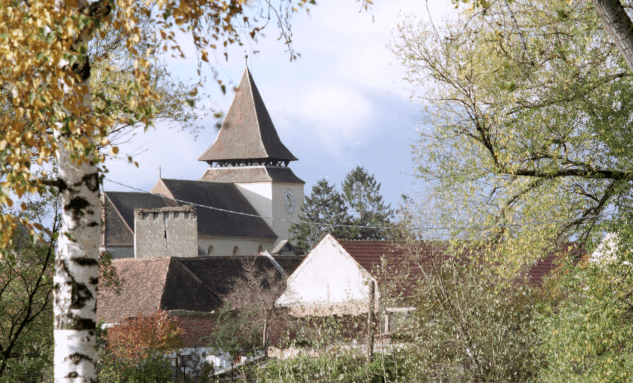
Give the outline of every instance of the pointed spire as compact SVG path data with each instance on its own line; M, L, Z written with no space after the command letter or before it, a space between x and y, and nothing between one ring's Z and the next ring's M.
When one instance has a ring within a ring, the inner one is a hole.
M297 159L282 143L273 124L247 66L238 87L233 101L214 144L207 149L198 160L210 163L216 162L222 164L236 163L241 161L245 163L262 164L278 161L286 164Z

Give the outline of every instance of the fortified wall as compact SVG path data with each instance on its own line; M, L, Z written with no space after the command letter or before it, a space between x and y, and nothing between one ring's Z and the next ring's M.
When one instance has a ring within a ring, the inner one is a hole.
M175 257L195 257L198 253L197 209L192 206L183 206L181 207L171 207L147 209L134 209L134 216L135 233L134 242L135 258L174 256Z

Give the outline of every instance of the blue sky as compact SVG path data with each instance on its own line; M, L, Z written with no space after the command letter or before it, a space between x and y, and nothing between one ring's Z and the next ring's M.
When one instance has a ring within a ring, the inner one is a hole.
M244 70L244 50L249 56L249 67L281 139L299 160L290 165L296 175L306 182L305 193L309 194L312 187L321 177L339 185L347 172L358 165L365 167L382 185L383 197L395 207L401 193L414 194L425 186L414 182L410 147L421 112L415 100L411 103L401 69L387 47L399 16L413 13L427 20L425 0L377 0L370 12L359 12L361 4L351 0L323 0L306 15L303 11L293 18L294 48L302 57L291 63L282 41L277 41L278 32L272 24L265 30L266 38L230 49L228 62L218 53L219 71L231 85L237 84ZM135 160L139 162L139 169L122 161L108 161L109 179L148 191L156 183L160 164L163 178L198 179L208 165L196 160L214 141L217 134L214 119L202 121L205 128L195 140L192 134L159 124L145 133L141 133L120 148L122 153L136 153ZM187 53L188 59L167 59L170 70L184 81L198 82L194 53ZM208 81L205 88L209 96L205 105L227 112L233 97L232 90L222 97L215 83ZM435 23L453 11L450 0L436 0L428 5ZM111 183L105 183L106 190L130 190ZM192 52L187 40L180 42L187 52Z

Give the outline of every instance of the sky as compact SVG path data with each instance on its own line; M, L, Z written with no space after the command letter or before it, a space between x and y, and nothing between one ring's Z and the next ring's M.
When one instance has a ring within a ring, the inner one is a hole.
M402 69L388 47L400 16L412 14L428 20L427 4L424 0L376 0L368 12L360 12L361 4L352 0L319 0L308 16L305 12L296 13L292 21L294 49L302 56L291 63L284 44L277 40L278 31L272 23L264 31L266 37L229 50L229 60L225 62L221 51L217 53L220 73L232 87L238 84L245 67L245 53L249 55L248 65L282 142L300 160L289 164L294 173L305 182L305 194L309 195L314 184L323 177L339 186L347 173L357 166L362 166L382 184L381 191L386 202L396 207L402 194L413 195L425 186L414 180L410 145L414 143L416 126L422 117L418 101L410 98ZM208 165L196 160L215 140L218 132L213 117L200 122L206 127L195 137L191 133L179 131L178 127L158 124L120 147L121 153L134 153L134 160L139 163L138 169L125 161L110 160L105 163L109 171L107 179L148 191L158 180L160 167L163 178L196 180L203 174ZM190 44L183 38L181 42L188 59L165 59L172 74L189 83L198 82L197 62ZM233 97L232 89L223 97L214 81L206 81L205 105L227 112ZM428 5L431 16L436 24L453 11L450 0L431 0ZM104 186L106 190L132 191L122 186L107 182Z

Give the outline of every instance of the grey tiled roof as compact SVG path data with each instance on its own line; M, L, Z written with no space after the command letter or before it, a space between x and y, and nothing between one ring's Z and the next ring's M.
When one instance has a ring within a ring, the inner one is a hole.
M208 168L200 179L202 181L225 183L261 182L294 183L305 184L305 182L296 176L289 167L262 166L234 167L212 167Z
M105 206L104 218L105 222L104 233L104 246L133 246L134 242L134 209L139 208L158 208L167 206L165 199L160 196L156 196L145 193L106 191L104 200Z
M215 161L245 159L271 159L293 161L298 160L283 144L280 139L252 77L247 67L235 94L234 99L215 142L200 156L199 161Z
M134 228L134 209L143 208L157 208L168 207L168 205L163 197L139 192L126 192L106 191L105 194L121 215L133 232Z
M235 185L231 184L184 180L160 179L151 192L160 194L166 197L189 202L205 206L209 206L226 210L255 215L259 214L240 192ZM262 218L247 216L216 210L198 207L198 233L203 235L226 236L235 236L276 238L277 236ZM177 203L183 205L182 201Z

